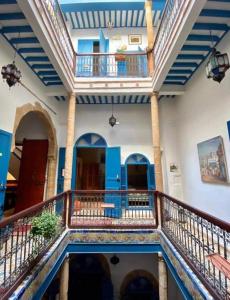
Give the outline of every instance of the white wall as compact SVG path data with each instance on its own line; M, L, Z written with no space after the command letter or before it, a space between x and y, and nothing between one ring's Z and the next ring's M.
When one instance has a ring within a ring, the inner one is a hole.
M113 28L111 29L103 29L103 33L104 33L106 39L109 39L109 52L111 53L115 53L119 47L123 44L127 46L127 51L138 51L138 46L142 49L144 50L147 46L147 41L146 28ZM78 39L99 39L99 29L86 29L84 30L72 30L72 35L71 33L73 44L74 46L76 51L78 51ZM130 35L131 34L140 34L142 38L142 43L139 45L129 45L128 39L128 35Z
M108 121L111 114L111 105L77 105L76 110L75 142L81 135L88 133L96 133L104 137L109 147L110 146L121 146L121 159L123 164L128 156L133 153L141 153L149 159L152 164L153 160L152 139L151 131L150 106L149 104L142 105L133 105L114 105L114 115L120 123L120 125L116 125L112 128L109 124ZM62 127L62 141L65 141L64 137L65 135L65 127ZM65 143L61 145L65 147Z
M0 111L0 129L10 132L12 132L14 124L16 108L21 106L27 103L34 103L39 101L36 98L24 88L20 85L16 85L16 86L9 89L8 85L0 78L0 102L1 106ZM22 59L22 58L17 55L16 60L16 65L22 73L22 82L30 89L40 98L48 104L56 113L55 115L44 107L50 115L58 132L59 121L60 115L64 116L66 112L65 109L66 103L62 102L59 102L53 98L46 97L45 92L46 87L43 84L34 73ZM14 55L13 49L0 34L0 66L6 65L12 62Z
M225 78L220 84L211 80L206 79L205 66L205 62L194 75L192 79L186 86L186 91L184 95L176 98L175 100L163 100L161 104L161 115L162 117L168 108L167 119L161 119L162 135L163 133L162 141L163 147L172 161L179 162L181 167L184 197L186 202L217 217L230 221L230 184L217 184L205 183L201 181L200 171L197 147L197 143L210 139L219 135L223 137L228 168L228 172L230 175L230 143L228 135L226 122L230 119L230 71L228 70ZM230 34L228 34L217 48L222 52L227 52L230 57ZM175 125L175 131L170 124L172 116L176 116L173 121ZM171 104L164 102L170 101ZM172 140L174 136L175 141Z

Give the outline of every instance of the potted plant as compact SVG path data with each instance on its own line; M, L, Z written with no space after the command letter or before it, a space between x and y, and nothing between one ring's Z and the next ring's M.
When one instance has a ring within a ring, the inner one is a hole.
M42 214L34 218L31 225L31 234L36 237L37 236L42 236L47 240L51 239L51 238L57 234L60 223L60 221L59 216L56 215L50 212L43 212Z
M117 50L115 54L115 61L119 62L124 61L126 60L126 56L125 53L124 53L127 48L127 46L125 45L121 45Z

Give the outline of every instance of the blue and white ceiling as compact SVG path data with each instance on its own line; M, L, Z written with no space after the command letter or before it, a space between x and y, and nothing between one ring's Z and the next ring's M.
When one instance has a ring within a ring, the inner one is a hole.
M35 35L32 29L18 5L16 0L0 0L0 32L4 37L11 45L23 59L27 64L39 78L46 86L57 85L63 85L59 77L36 36Z
M64 14L74 30L75 29L105 28L107 28L110 21L113 25L113 28L126 27L145 27L146 23L144 6L145 0L119 0L115 1L101 0L91 0L87 1L81 0L60 0L61 7ZM165 0L153 0L153 25L157 26L159 22L165 4Z
M130 104L148 104L150 103L150 99L149 95L119 95L113 96L105 95L101 96L85 95L78 95L76 98L76 103L79 104ZM63 96L57 96L54 98L58 101L65 101L67 97ZM172 95L166 95L168 96L160 95L159 100L165 97L168 98L173 98L176 96Z
M195 24L194 24L193 28L181 50L178 54L176 60L172 66L165 80L164 84L174 84L185 85L194 73L207 57L211 53L212 47L212 40L215 45L219 45L218 44L230 29L230 0L208 0L205 6Z

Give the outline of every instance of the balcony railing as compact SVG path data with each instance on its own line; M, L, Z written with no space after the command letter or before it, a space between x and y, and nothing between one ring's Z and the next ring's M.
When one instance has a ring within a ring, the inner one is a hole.
M86 53L82 54L78 53L76 57L76 76L79 77L148 77L147 61L147 57L146 53L136 52L138 53L117 53L113 54L103 53Z
M38 262L65 228L66 224L66 212L65 214L66 206L66 194L61 194L47 201L34 206L0 222L0 299L7 299L32 267ZM32 229L32 223L34 219L45 212L49 212L50 214L58 216L58 225L56 233L50 238L45 238L42 236L33 235L31 231ZM58 215L56 212L55 206L60 206Z
M156 198L153 191L94 191L75 191L70 194L69 219L69 227L83 227L88 226L93 227L106 226L119 227L119 226L132 228L133 227L147 227L156 228L157 226L156 206L157 206Z
M16 288L31 269L36 264L65 228L93 227L138 228L157 228L159 220L162 231L175 247L194 272L200 279L215 299L230 300L230 224L217 219L162 193L155 191L68 191L53 198L30 208L0 222L0 299L7 299L12 292ZM41 235L34 235L34 219L45 212L49 212L53 215L57 215L59 220L57 230L49 239ZM160 207L161 214L160 219L158 213L157 202Z
M54 32L56 33L56 38L58 39L59 43L63 50L63 53L68 63L72 70L76 69L75 68L75 51L73 47L72 41L68 31L64 17L59 4L58 0L41 0L41 4L43 8L44 13L46 13L50 20L51 24L54 28Z
M159 196L161 201L161 210L162 230L171 241L190 266L213 295L215 299L230 299L230 224L224 222L209 215L168 196L159 192Z

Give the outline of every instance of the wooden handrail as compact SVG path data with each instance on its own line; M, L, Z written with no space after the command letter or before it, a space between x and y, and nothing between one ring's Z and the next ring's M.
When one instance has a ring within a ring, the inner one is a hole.
M157 192L160 197L166 197L166 198L191 212L194 213L198 216L205 219L215 225L226 231L230 232L230 223L227 222L213 216L212 215L202 211L187 204L170 196L161 192Z

